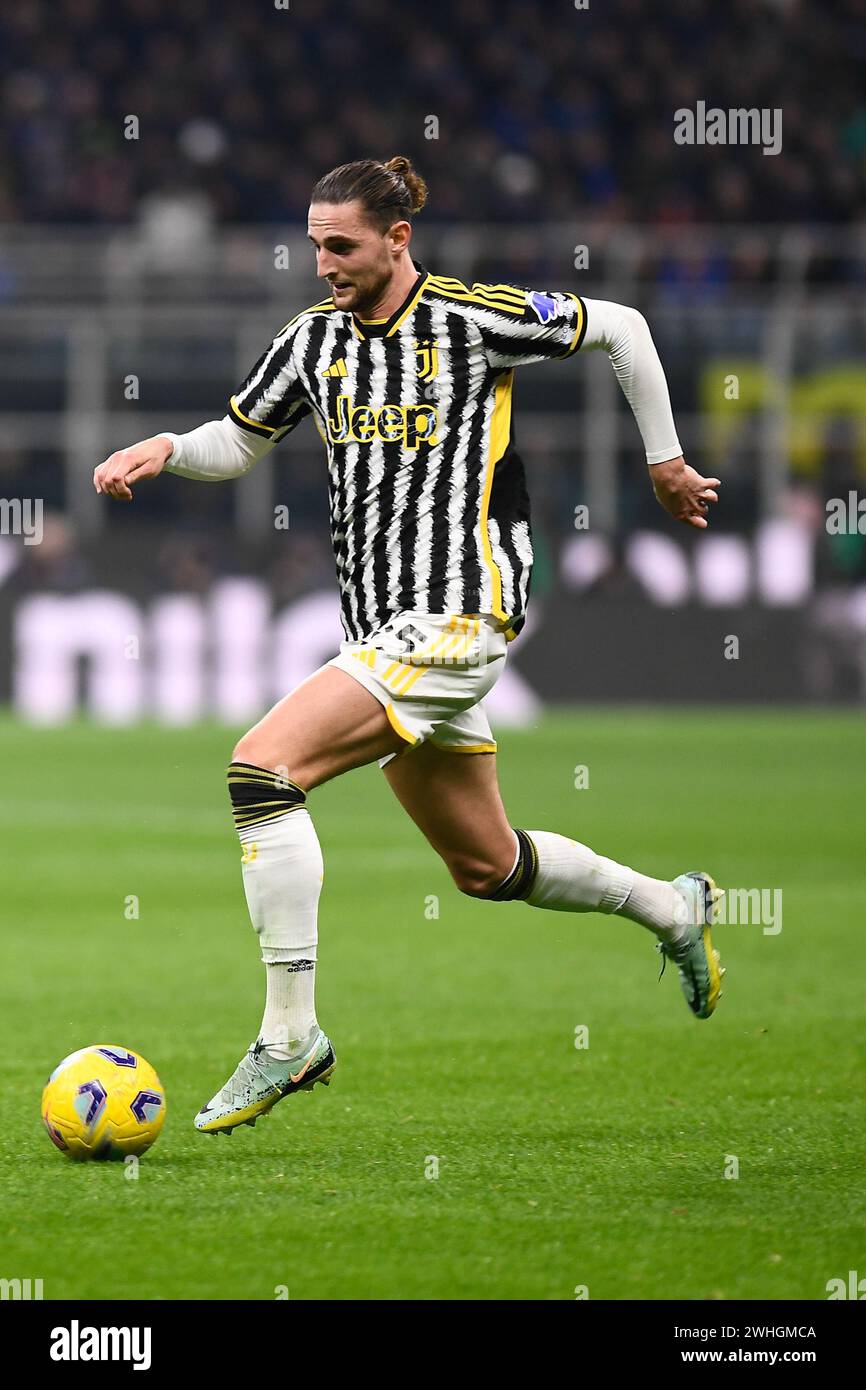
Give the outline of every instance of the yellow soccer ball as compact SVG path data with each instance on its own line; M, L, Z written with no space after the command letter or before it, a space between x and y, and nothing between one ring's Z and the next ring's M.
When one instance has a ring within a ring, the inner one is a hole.
M42 1095L42 1117L51 1140L65 1155L78 1160L123 1158L144 1153L156 1140L164 1122L166 1104L165 1093L157 1073L143 1057L123 1047L103 1044L80 1049L63 1059L50 1075Z

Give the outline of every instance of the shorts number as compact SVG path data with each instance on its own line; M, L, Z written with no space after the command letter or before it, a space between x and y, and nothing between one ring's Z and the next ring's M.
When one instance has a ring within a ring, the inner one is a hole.
M408 623L395 631L394 636L403 641L409 654L413 654L419 644L423 644L427 642L427 635L411 623Z

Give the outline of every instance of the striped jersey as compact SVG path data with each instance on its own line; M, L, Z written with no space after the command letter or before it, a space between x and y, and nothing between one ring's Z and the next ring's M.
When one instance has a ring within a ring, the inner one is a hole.
M364 320L326 300L299 313L277 335L230 402L231 418L243 428L278 442L311 413L327 450L331 533L340 591L343 628L349 641L362 641L400 611L495 616L510 641L524 624L533 559L530 511L523 466L514 446L512 422L513 368L522 364L569 356L580 347L586 328L586 307L577 294L529 290L501 284L472 284L430 273L415 261L417 279L402 305L386 320Z

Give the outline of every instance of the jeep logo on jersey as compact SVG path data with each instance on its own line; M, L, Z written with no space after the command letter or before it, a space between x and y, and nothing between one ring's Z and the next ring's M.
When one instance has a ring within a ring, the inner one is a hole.
M558 307L554 299L539 292L532 292L528 297L528 304L536 314L540 322L544 324L557 315Z
M438 348L434 340L415 339L415 350L418 361L417 373L419 380L428 381L436 377L438 370Z
M387 404L378 409L370 406L353 406L351 396L339 395L336 401L336 416L328 416L327 431L328 438L333 444L366 443L378 440L388 443L400 443L408 450L416 450L423 444L433 446L439 443L436 433L439 422L438 410L431 404L396 405Z

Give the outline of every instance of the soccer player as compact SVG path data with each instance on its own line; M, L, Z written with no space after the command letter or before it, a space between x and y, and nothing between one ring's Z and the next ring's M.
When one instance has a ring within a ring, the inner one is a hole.
M657 881L560 833L512 828L499 793L494 740L482 702L505 666L507 646L524 624L533 553L523 466L510 440L513 368L602 348L607 353L642 434L654 495L675 519L703 529L720 480L702 477L684 461L673 421L666 380L644 318L632 308L567 293L461 281L429 271L411 257L412 217L425 205L426 186L406 157L343 164L320 179L312 191L307 232L331 296L294 316L273 340L230 402L228 414L182 435L164 433L111 455L93 474L96 491L129 502L133 486L164 471L211 482L243 475L310 414L327 450L331 526L345 635L338 654L281 700L235 745L227 784L241 845L244 888L266 971L266 1006L257 1041L194 1120L201 1132L225 1132L256 1119L286 1095L329 1081L336 1062L333 1045L317 1023L314 996L322 854L306 801L313 788L376 759L398 799L444 861L461 892L496 902L518 899L538 909L616 914L648 929L677 967L688 1007L702 1020L715 1011L723 972L710 938L715 882L703 871Z

